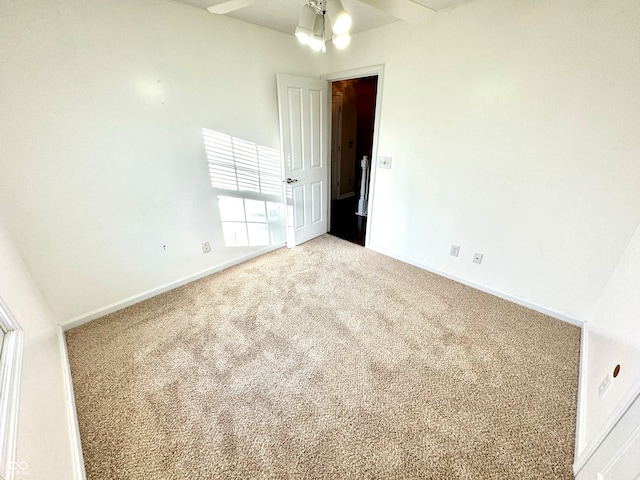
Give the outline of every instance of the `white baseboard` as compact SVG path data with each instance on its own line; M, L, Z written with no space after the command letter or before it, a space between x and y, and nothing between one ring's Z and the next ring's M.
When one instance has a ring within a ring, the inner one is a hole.
M588 337L589 333L588 328L588 322L584 322L581 331L581 337L578 386L577 405L576 425L574 459L574 466L584 449L585 431L585 423L586 401L587 395L586 391L587 383L587 373L588 369L587 360Z
M199 279L249 260L285 246L286 244L282 243L261 248L248 255L226 262L204 270L172 282L127 298L73 318L65 322L61 326L64 332L88 322L140 302Z
M519 297L508 294L457 276L413 260L397 253L375 245L371 245L367 248L382 254L396 259L444 277L490 294L544 314L582 328L584 322L571 316L565 314L526 300Z
M67 409L68 409L69 426L72 443L72 451L75 474L73 478L76 480L86 480L86 474L84 464L80 434L74 393L72 381L71 372L63 327L59 325L57 330L63 371L63 378L65 389Z

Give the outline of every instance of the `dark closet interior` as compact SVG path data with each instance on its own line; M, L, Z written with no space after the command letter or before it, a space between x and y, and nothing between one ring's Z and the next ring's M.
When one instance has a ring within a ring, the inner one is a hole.
M358 215L358 202L362 193L362 176L363 170L361 164L363 157L367 156L369 160L369 172L371 167L377 88L377 76L332 82L332 116L333 120L332 131L332 188L330 233L344 239L360 245L365 245L367 215Z

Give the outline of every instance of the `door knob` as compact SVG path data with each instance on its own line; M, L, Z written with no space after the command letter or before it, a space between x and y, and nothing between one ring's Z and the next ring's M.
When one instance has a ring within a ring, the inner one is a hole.
M287 178L286 181L287 184L290 184L298 182L298 179Z

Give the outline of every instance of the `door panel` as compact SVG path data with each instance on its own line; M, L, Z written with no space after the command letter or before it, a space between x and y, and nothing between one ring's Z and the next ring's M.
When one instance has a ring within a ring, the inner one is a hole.
M327 217L328 211L329 178L327 153L328 149L328 134L329 82L322 80L278 74L277 79L283 168L287 202L287 245L291 247L326 233L328 229Z
M311 184L311 200L312 204L311 209L312 214L311 218L311 222L315 224L322 221L323 219L322 211L323 199L322 191L323 187L323 182L315 182Z
M311 168L322 168L323 164L322 125L323 120L322 115L323 111L322 106L322 92L317 90L309 90L310 110L310 126Z
M305 186L298 186L296 187L291 187L292 189L293 207L294 221L293 225L295 230L303 229L306 225L305 220L305 194L304 196Z
M287 88L289 117L290 153L291 164L289 168L293 171L299 171L304 169L304 157L303 132L302 89L294 88Z

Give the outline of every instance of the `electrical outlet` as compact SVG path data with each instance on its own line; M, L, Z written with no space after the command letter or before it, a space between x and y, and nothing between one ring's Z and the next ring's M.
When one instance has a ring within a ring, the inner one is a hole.
M473 259L473 263L480 264L481 264L483 258L483 254L479 253L475 253Z
M378 167L380 168L387 169L391 169L392 159L393 158L385 157L378 157Z
M204 253L208 253L212 250L211 249L209 242L206 242L201 245L202 247L202 252Z
M454 245L452 245L450 251L450 255L456 257L460 256L459 255L460 246Z
M598 389L598 393L600 398L602 398L611 384L611 377L608 373L601 383Z

